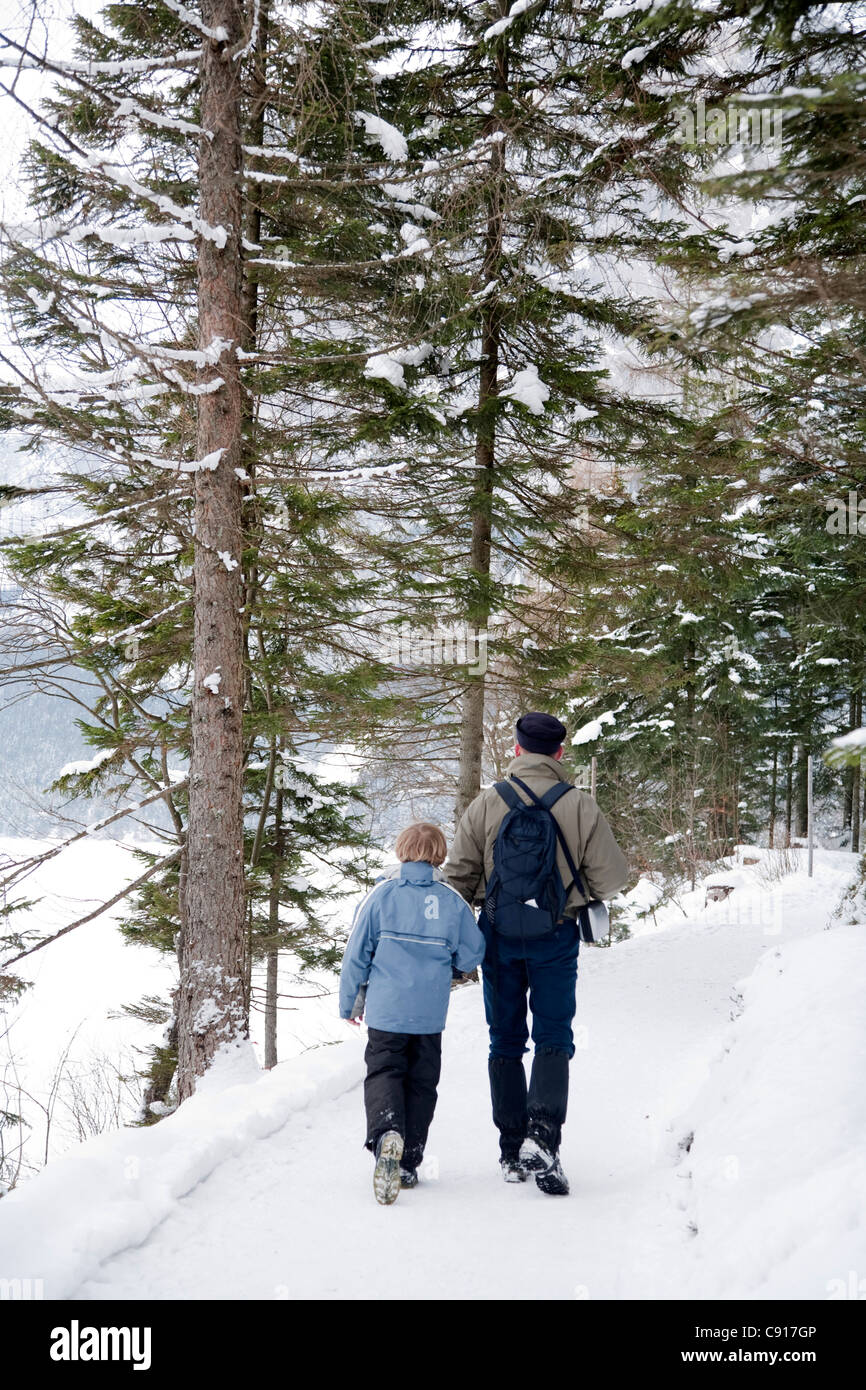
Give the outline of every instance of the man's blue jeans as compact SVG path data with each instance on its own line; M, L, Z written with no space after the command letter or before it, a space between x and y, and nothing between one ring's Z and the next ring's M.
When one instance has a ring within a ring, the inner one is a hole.
M541 1140L554 1151L558 1149L567 1107L569 1061L574 1053L572 1025L576 1004L576 981L580 940L577 925L568 919L548 937L528 942L506 938L492 930L483 912L478 923L488 945L483 965L483 994L490 1035L489 1070L494 1123L499 1127L502 1156L513 1156L528 1133ZM530 1034L527 1018L527 1003L532 1015L531 1034L535 1048L529 1092L522 1060Z

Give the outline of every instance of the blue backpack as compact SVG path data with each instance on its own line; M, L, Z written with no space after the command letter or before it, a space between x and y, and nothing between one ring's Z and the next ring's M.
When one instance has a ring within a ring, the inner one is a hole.
M510 808L502 821L494 847L494 867L487 889L483 911L490 925L503 936L529 941L549 936L561 921L571 885L564 887L557 863L557 841L561 844L574 885L583 896L587 896L564 836L551 811L558 799L574 789L570 783L559 782L539 799L519 777L510 778L531 798L530 805L523 801L509 781L496 783L494 788ZM582 907L577 923L583 940L596 940L590 914ZM604 907L599 902L591 907Z

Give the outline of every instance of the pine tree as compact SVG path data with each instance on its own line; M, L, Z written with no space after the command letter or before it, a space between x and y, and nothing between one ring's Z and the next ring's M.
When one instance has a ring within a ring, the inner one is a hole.
M547 595L560 551L585 549L586 477L612 470L614 460L650 466L654 436L667 413L614 387L604 371L607 347L639 342L649 335L653 307L635 292L612 286L616 267L628 258L653 263L676 228L675 208L645 198L664 162L674 192L687 167L662 128L663 103L647 100L639 114L609 69L596 18L574 8L492 5L479 10L423 4L383 13L379 89L409 153L400 201L377 225L391 236L388 260L408 263L393 308L392 346L382 339L364 367L388 413L380 424L364 417L339 446L350 459L364 451L376 461L366 485L372 527L386 515L390 534L378 540L394 574L394 617L426 627L490 628L491 667L475 673L439 664L438 756L458 758L457 814L478 791L485 734L498 744L498 722L508 725L524 690L550 701L565 670L567 644L557 632L549 653Z
M255 350L264 341L272 353L284 303L285 262L278 259L269 297L262 289L262 246L240 236L264 216L258 201L272 176L262 170L242 196L240 145L267 129L268 152L282 119L295 147L308 130L340 152L325 115L335 101L320 83L341 33L277 30L273 45L289 79L272 92L267 85L263 47L268 15L255 6L243 30L240 7L205 14L203 37L194 15L109 6L106 29L77 20L79 50L51 107L56 148L36 141L30 154L35 203L48 223L10 230L5 276L25 351L42 353L10 400L16 421L32 434L67 441L93 459L86 473L64 481L88 508L88 520L17 547L12 558L22 579L78 610L68 630L62 615L55 630L65 654L98 678L105 691L86 731L104 757L87 783L96 787L113 774L117 791L141 779L166 801L181 857L148 885L141 908L156 912L155 935L177 915L183 974L180 1005L181 1093L186 1095L215 1045L243 1027L249 988L250 910L243 895L241 776L260 739L296 731L344 706L350 689L361 699L377 671L338 627L369 586L354 576L348 546L336 553L323 534L332 520L341 525L339 502L312 489L297 454L318 383L306 360L318 327L284 335L277 354L293 360L293 370L268 369ZM190 30L206 56L198 81L174 83L160 75L198 61L200 51L188 48ZM130 151L123 165L78 143L85 138L102 150L121 135ZM231 988L214 1003L207 982L225 955ZM322 181L284 195L272 215L280 222ZM175 750L192 759L189 790L172 778L169 761ZM222 109L220 140L203 131L205 96ZM352 271L322 281L324 319ZM309 259L325 259L324 236L301 221ZM197 632L192 704L185 698L191 626ZM219 207L196 210L195 199L206 173ZM60 361L77 387L55 391L51 377ZM336 816L327 827L351 846L358 835ZM229 893L231 912L208 911L208 895ZM229 856L224 872L202 873L214 852ZM323 833L294 837L291 860ZM237 75L252 66L251 103ZM283 168L297 156L280 144L275 153ZM308 286L293 286L295 304L309 298ZM154 204L168 221L145 221ZM152 56L158 41L170 52L163 61ZM266 795L256 815L274 815ZM233 832L216 834L214 815ZM275 669L282 687L273 703ZM234 352L240 322L244 346Z

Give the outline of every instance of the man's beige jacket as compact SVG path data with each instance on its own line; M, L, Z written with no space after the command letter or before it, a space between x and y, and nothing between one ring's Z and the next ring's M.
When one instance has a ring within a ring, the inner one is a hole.
M615 841L609 824L589 793L576 789L557 801L551 813L561 828L590 898L608 900L625 885L628 875L627 861ZM470 904L483 902L487 883L493 871L493 848L500 825L509 808L492 786L483 790L468 807L459 824L443 871L446 879ZM559 761L548 755L524 752L510 762L506 775L516 774L540 797L559 781L569 781ZM564 915L576 917L578 907L589 900L571 886ZM572 878L562 848L557 845L557 861L563 884L569 889ZM515 785L516 793L525 801L531 800Z

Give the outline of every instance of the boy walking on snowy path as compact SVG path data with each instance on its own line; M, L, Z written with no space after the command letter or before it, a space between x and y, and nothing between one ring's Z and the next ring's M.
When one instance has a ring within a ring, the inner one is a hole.
M365 1056L367 1071L364 1090L367 1125L366 1147L375 1154L374 1193L380 1204L392 1204L402 1186L414 1188L436 1103L441 1061L441 1036L447 1016L453 969L469 974L484 957L485 943L472 912L457 892L434 873L446 858L446 838L436 825L418 823L401 832L395 848L401 864L400 875L380 881L360 903L343 960L340 985L340 1017L359 1022L366 1012L368 1040Z
M515 757L507 768L507 781L483 790L468 807L458 827L445 868L446 878L467 902L483 904L479 924L487 944L483 970L484 1005L490 1034L489 1075L494 1122L500 1132L500 1161L505 1181L520 1182L532 1172L540 1189L550 1195L567 1195L569 1188L558 1157L567 1101L580 934L577 917L584 904L610 898L627 882L627 863L594 799L571 785L560 765L566 728L551 715L533 712L517 720ZM527 1051L527 991L532 1013L533 1063L528 1091L522 1055Z

